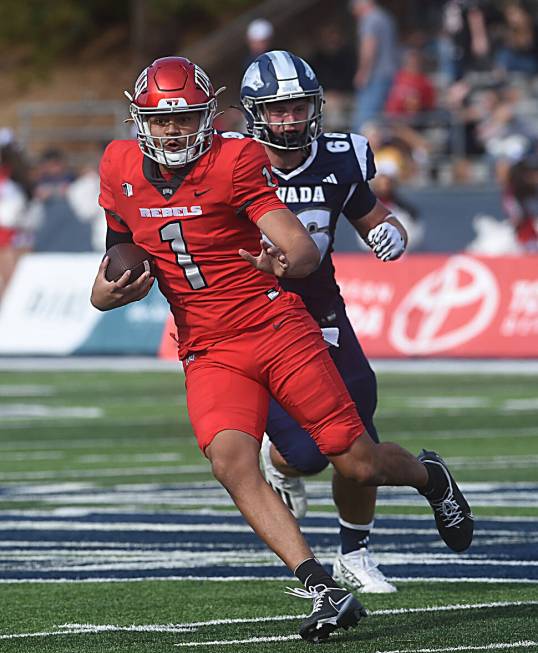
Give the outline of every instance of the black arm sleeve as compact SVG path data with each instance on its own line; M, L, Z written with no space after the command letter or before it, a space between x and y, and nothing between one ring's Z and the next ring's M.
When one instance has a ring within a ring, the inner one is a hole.
M110 226L107 226L106 239L106 248L107 250L111 247L117 244L124 243L132 243L133 241L131 232L118 232L111 229Z
M355 220L365 216L373 209L376 204L377 198L370 188L368 182L360 182L357 186L352 195L344 207L342 212L348 220Z

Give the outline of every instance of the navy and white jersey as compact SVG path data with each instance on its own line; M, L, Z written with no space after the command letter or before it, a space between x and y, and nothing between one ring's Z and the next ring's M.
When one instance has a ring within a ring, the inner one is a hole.
M293 170L284 171L272 168L279 183L277 193L281 200L298 216L317 244L322 254L322 259L319 268L307 277L302 279L280 278L280 283L284 288L300 295L311 313L318 321L330 314L341 298L331 257L337 221L341 215L350 220L361 218L372 210L376 202L376 197L369 188L368 181L374 177L376 172L373 154L367 140L359 134L325 133L312 143L309 156L302 164Z

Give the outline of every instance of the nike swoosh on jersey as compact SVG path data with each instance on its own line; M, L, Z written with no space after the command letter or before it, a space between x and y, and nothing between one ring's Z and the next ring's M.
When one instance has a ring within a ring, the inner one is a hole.
M212 189L203 189L205 190L198 191L194 191L194 196L197 197L201 196L205 194L211 190Z

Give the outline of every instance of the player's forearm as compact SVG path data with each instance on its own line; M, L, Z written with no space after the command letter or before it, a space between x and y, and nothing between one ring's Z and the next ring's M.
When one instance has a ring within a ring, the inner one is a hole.
M320 252L313 240L309 237L306 239L301 239L301 242L289 248L286 252L286 256L289 264L285 274L286 277L301 278L307 276L316 270L320 263Z
M304 277L310 275L320 264L320 251L297 216L287 209L277 209L267 213L258 220L257 225L269 241L285 256L287 265L285 271L275 263L272 271L276 276L297 277Z

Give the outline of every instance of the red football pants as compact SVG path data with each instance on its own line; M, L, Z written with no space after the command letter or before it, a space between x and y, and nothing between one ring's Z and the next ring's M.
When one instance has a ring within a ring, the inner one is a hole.
M280 317L211 346L207 351L193 354L184 361L188 412L200 448L204 452L215 436L223 430L238 430L261 440L266 424L270 394L314 438L321 452L327 455L342 453L364 431L364 427L346 388L329 354L318 326L304 307L289 309Z

